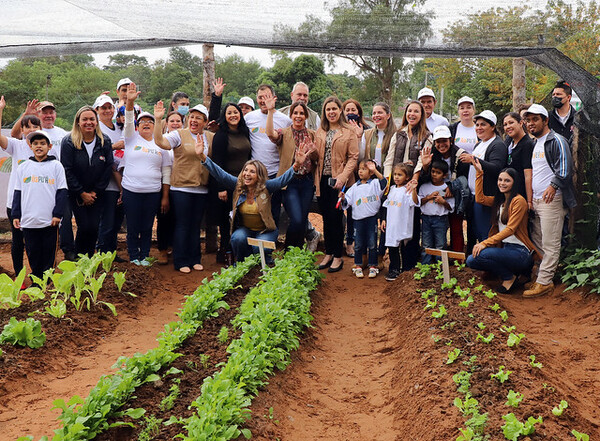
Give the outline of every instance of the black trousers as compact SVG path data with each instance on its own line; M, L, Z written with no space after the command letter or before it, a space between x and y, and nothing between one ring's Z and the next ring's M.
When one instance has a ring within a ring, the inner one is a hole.
M173 241L175 225L175 220L173 212L173 206L172 199L169 191L169 211L162 213L159 205L157 216L157 246L158 250L162 251L166 250L173 245Z
M337 258L341 258L343 250L344 231L343 220L343 210L335 208L338 199L339 191L334 189L328 185L328 181L331 176L324 175L321 179L320 184L320 195L318 199L319 208L323 217L323 222L325 249L326 255L332 255Z
M100 220L103 204L103 195L100 195L92 205L80 205L74 197L70 198L71 207L77 224L77 231L75 239L75 252L78 254L86 254L90 257L95 253L95 245L97 241Z
M25 246L32 274L40 278L43 276L44 271L54 266L58 236L58 227L52 226L42 228L23 228L23 234L25 241Z
M23 257L25 248L24 243L23 233L20 229L16 229L13 224L13 218L11 214L11 209L7 207L7 216L10 223L12 237L11 246L11 255L15 276L18 275L23 267Z

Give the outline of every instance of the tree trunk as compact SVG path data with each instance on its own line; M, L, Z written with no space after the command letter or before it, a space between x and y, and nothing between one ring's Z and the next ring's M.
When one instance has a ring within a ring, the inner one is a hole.
M212 85L215 80L215 68L214 49L214 45L210 44L203 44L203 102L207 109L210 105L212 89Z
M381 94L382 101L393 107L392 99L393 87L393 80L394 72L393 68L392 59L382 58L382 66L380 78L381 84Z
M513 110L516 111L522 105L526 103L526 64L525 59L521 58L513 58L513 77L512 81L513 99Z

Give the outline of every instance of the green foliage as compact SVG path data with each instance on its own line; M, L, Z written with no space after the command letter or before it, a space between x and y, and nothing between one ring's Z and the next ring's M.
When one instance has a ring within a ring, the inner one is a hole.
M469 296L467 299L459 303L459 306L466 308L468 308L471 303L472 305L473 301L474 301L472 296Z
M438 311L433 311L430 315L434 318L441 318L447 315L447 311L444 305L440 305Z
M535 368L542 369L543 365L541 362L536 362L536 356L534 355L530 355L529 357L530 361L530 365Z
M525 336L523 333L515 334L511 332L507 340L507 344L510 348L511 347L518 345Z
M229 329L225 326L223 326L217 336L217 341L218 339L219 343L224 344L228 341L229 337Z
M153 414L148 417L144 417L144 428L139 434L137 440L140 441L149 441L155 438L160 432L160 425L163 420L156 418Z
M485 343L488 344L494 339L494 334L492 333L488 333L490 334L486 337L485 337L479 333L478 332L476 339L476 340L480 340Z
M468 394L470 386L470 379L472 374L466 371L461 371L451 377L458 387L458 391L464 394Z
M559 404L552 409L552 414L557 417L562 416L563 412L568 408L568 402L565 400L561 400Z
M502 427L505 438L511 441L517 441L520 436L526 436L535 433L535 424L542 424L543 421L541 415L537 419L531 416L524 422L520 422L512 412L502 417L507 422Z
M509 375L513 372L509 370L504 371L505 366L501 365L499 368L498 372L494 374L490 374L491 379L495 379L502 384L509 379Z
M590 441L590 439L589 435L585 434L574 429L571 432L571 434L575 437L577 441Z
M32 318L29 318L23 321L19 321L15 317L11 317L0 335L0 343L9 343L14 345L27 346L30 348L39 348L46 342L46 335L41 329L41 322Z
M126 271L124 272L114 272L113 275L114 280L119 292L121 292L122 288L123 285L126 279L125 280Z
M561 272L561 282L568 285L565 291L580 287L587 286L591 287L591 292L600 293L600 250L592 250L580 248L575 250L563 259L564 265Z
M507 406L511 406L517 408L524 398L523 394L516 392L511 389L508 394L507 397L507 402L504 404Z
M0 274L0 309L10 309L15 308L21 305L23 292L20 290L26 275L26 271L24 267L13 281L6 273Z
M180 389L179 385L181 380L177 378L175 378L172 385L169 390L170 392L161 402L158 407L164 412L172 409L180 393Z
M451 351L448 352L448 358L446 362L446 364L452 364L460 356L461 352L462 351L458 348L456 348Z

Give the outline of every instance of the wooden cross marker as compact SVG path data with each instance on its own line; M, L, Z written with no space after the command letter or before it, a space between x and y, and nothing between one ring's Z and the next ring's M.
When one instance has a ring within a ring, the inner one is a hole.
M450 282L449 261L449 257L454 259L463 260L463 262L466 258L465 253L458 252L438 249L426 248L425 250L426 254L442 257L442 264L444 280L446 284Z
M256 246L259 248L261 259L262 269L264 270L267 268L265 256L265 248L275 250L276 246L274 242L270 241L252 238L249 237L247 240L248 244L252 246Z

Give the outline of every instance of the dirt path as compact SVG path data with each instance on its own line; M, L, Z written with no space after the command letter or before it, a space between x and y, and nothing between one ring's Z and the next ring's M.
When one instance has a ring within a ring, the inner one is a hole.
M78 353L68 355L62 360L57 361L59 368L50 372L35 372L27 373L27 379L6 386L8 393L2 397L0 404L0 424L3 440L12 440L24 435L33 435L36 440L43 435L50 435L60 424L55 420L61 411L51 409L53 401L59 398L67 400L74 395L79 395L85 398L101 376L113 372L111 367L121 355L130 356L137 352L144 352L156 346L156 337L163 329L165 324L177 319L176 315L186 294L190 294L200 283L202 279L218 269L213 263L204 272L184 275L174 271L172 266L157 266L151 269L157 273L155 286L140 286L139 290L152 290L152 295L133 315L122 309L118 311L119 315L114 332L101 340L93 349L82 347ZM205 260L214 262L214 254Z

